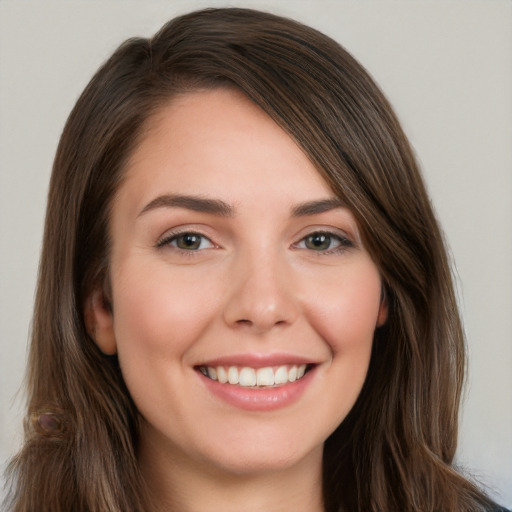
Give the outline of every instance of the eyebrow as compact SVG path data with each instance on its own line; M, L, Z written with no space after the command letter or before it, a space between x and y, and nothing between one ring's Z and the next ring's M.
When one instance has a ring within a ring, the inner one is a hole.
M344 202L337 198L328 198L330 199L312 201L299 204L292 209L292 217L300 217L319 214L335 209L347 207Z
M229 217L233 216L234 212L233 208L228 204L223 201L215 199L210 199L198 196L184 195L162 195L149 202L141 211L138 216L140 216L149 211L159 208L183 208L194 211L212 214L224 217Z
M234 214L234 208L222 200L205 198L200 196L167 194L159 196L148 203L141 211L138 216L142 215L149 211L160 208L182 208L194 211L216 215L224 217L232 217ZM291 213L292 217L301 217L319 214L335 209L345 207L345 205L339 198L330 198L328 199L318 200L301 203L292 208Z

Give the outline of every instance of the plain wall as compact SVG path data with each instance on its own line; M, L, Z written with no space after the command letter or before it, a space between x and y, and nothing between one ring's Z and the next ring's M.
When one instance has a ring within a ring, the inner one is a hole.
M98 66L127 36L150 36L171 16L204 6L234 5L255 7L297 18L331 35L356 56L378 81L396 109L416 152L455 261L461 307L467 332L470 362L457 461L485 484L502 504L512 506L512 57L512 4L506 0L376 1L350 0L210 2L206 1L124 1L120 0L56 1L0 0L0 418L0 462L2 466L21 444L23 393L18 391L22 386L30 321L43 225L46 197L53 156L64 122L76 99Z

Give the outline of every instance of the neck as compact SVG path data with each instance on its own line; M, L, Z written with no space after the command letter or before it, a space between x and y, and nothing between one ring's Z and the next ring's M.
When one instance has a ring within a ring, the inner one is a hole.
M323 512L322 487L322 451L321 447L297 463L285 468L237 473L208 464L203 461L191 461L182 453L172 450L172 454L162 449L142 440L139 453L139 460L142 473L147 484L149 493L152 498L152 509L164 512L246 512L290 512Z

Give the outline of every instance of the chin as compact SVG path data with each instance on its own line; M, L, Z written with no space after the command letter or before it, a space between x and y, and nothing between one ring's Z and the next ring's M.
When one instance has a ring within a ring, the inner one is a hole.
M323 443L313 447L308 447L303 443L295 442L289 439L257 441L245 439L244 444L233 441L215 450L209 457L209 463L227 474L242 476L250 476L268 474L292 469L294 466L299 467L305 464L311 464L315 461L321 462L323 450ZM224 450L229 445L229 451Z

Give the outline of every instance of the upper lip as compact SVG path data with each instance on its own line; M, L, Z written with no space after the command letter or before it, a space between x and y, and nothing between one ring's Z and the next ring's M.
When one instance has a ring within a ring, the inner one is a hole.
M211 367L222 366L243 366L255 368L260 368L272 366L291 365L316 364L316 362L310 358L298 355L282 353L242 353L240 354L226 355L207 360L195 366L207 366Z

